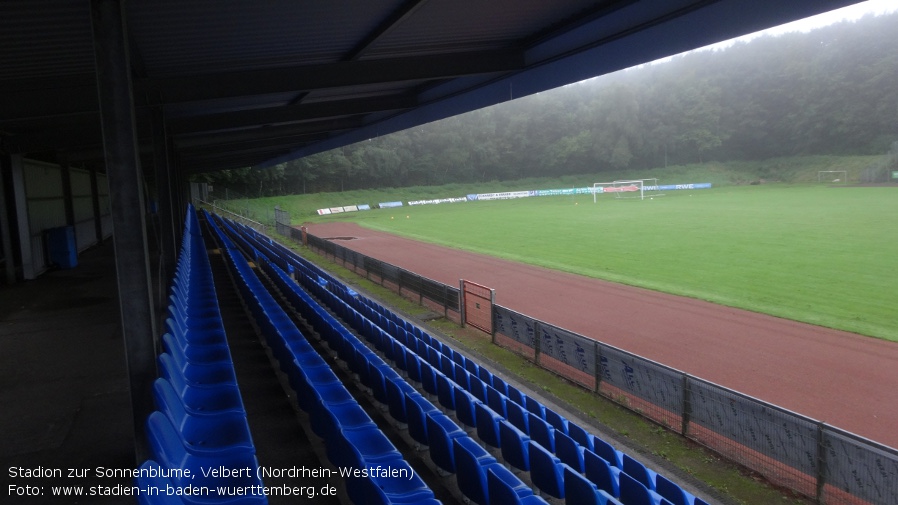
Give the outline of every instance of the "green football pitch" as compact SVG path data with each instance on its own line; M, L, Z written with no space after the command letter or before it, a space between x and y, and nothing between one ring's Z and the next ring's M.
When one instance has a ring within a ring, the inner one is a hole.
M579 274L705 300L800 321L898 341L898 207L898 187L832 187L777 184L674 191L651 200L617 199L605 194L594 204L591 195L539 197L512 200L417 206L342 214L318 220L353 220L364 226L426 241Z

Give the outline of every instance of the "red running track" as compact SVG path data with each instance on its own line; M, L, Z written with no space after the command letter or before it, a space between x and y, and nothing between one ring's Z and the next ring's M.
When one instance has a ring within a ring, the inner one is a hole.
M891 342L700 301L429 244L363 228L353 223L308 224L309 233L322 238L342 238L337 243L359 252L454 287L462 278L494 288L500 305L634 353L704 379L893 447L898 447L898 344Z

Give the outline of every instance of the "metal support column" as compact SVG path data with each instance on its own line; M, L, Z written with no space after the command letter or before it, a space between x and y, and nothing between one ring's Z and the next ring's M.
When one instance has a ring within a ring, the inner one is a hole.
M15 210L14 215L17 221L18 241L21 263L22 279L27 280L35 279L37 275L33 260L31 235L25 184L24 163L21 155L11 155L10 160L11 180L12 184L11 193Z
M97 244L102 243L103 239L103 232L101 211L99 199L99 189L97 173L95 169L91 169L90 173L91 201L94 220L96 238Z
M71 182L71 169L66 160L59 160L60 164L60 170L64 204L65 220L66 225L74 227L75 225L73 194Z
M17 229L17 225L10 218L7 196L7 188L11 183L11 167L12 165L11 158L8 154L0 152L0 245L2 243L4 264L4 277L7 284L14 284L16 280L16 258L13 248L13 230Z
M117 0L91 0L91 9L100 111L111 203L118 288L127 368L129 377L136 446L136 460L138 464L147 458L148 452L143 427L148 415L153 411L152 384L157 375L155 361L155 330L145 218L145 208L136 132L127 40L122 1Z
M158 206L157 210L159 219L161 249L162 253L163 277L166 281L173 275L177 259L178 229L172 219L173 200L171 190L170 166L168 160L168 140L165 128L164 115L161 105L152 110L153 154L158 200ZM160 296L164 296L163 292Z

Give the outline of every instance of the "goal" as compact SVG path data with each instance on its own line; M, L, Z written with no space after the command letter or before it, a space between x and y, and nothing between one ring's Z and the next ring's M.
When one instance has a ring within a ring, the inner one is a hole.
M843 184L847 184L847 171L843 170L830 170L828 171L818 171L818 183Z
M592 190L594 198L594 203L596 203L600 194L613 194L615 199L633 198L643 200L647 197L652 198L656 196L663 196L657 178L651 178L647 179L621 180L609 182L594 183Z

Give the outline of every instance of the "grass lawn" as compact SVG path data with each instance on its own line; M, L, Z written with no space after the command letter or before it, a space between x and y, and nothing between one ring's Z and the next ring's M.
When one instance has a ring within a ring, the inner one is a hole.
M591 196L564 196L384 209L334 216L327 219L354 220L364 226L445 245L604 279L692 297L787 318L898 341L898 323L893 315L898 304L898 189L772 184L671 192L653 200L616 200L607 195L594 205Z

